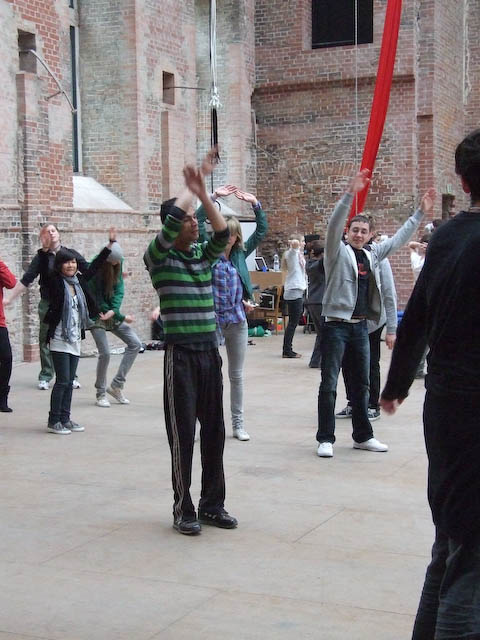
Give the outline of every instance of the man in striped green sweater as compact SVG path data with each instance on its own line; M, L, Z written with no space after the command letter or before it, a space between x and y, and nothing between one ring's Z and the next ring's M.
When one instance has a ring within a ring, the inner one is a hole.
M164 407L166 427L172 458L172 481L174 493L173 527L182 534L198 534L201 530L201 523L226 528L235 528L238 521L224 510L225 488L223 457L225 433L223 413L223 383L215 330L216 326L211 280L211 268L225 248L229 235L226 223L206 192L204 179L213 169L215 152L211 150L199 170L187 165L184 170L186 189L179 198L164 202L161 207L162 229L147 248L144 259L154 287L158 292L165 335L164 381ZM190 494L191 472L196 420L201 424L202 487L197 516ZM200 198L215 233L207 243L197 244L198 224L192 204L192 194Z

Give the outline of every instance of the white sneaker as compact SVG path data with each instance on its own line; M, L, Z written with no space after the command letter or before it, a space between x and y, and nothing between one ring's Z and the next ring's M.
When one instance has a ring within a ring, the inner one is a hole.
M366 441L360 443L356 442L353 443L353 448L365 450L375 452L384 452L388 451L388 445L384 444L380 442L375 438L371 438Z
M250 437L248 433L242 428L234 428L233 431L233 437L236 438L241 441L246 441L250 440Z
M80 389L81 387L81 385L79 381L75 378L72 383L73 389Z
M318 445L317 454L318 456L327 458L328 457L333 457L333 447L332 443L328 442L322 442Z
M105 394L104 394L96 398L96 406L103 407L107 408L111 406L111 405Z
M38 389L41 390L48 390L49 388L49 382L45 380L40 380L38 383Z
M111 386L106 389L108 394L115 398L120 404L129 404L130 402L123 394L122 390L120 388Z

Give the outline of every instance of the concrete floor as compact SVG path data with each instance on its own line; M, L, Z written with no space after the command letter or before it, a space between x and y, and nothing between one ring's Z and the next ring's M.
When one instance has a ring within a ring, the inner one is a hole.
M164 426L162 403L162 351L140 354L125 388L132 404L104 409L94 407L94 358L81 359L79 370L82 389L74 392L72 417L86 426L86 432L60 436L45 433L50 393L36 390L37 365L23 364L13 368L11 401L13 414L0 414L1 521L0 526L0 640L171 640L218 638L248 639L401 640L409 638L434 532L426 502L426 461L421 428L422 383L416 381L409 398L396 416L375 422L376 435L391 446L386 455L352 450L349 420L338 420L334 459L316 457L316 398L320 372L306 367L314 338L297 331L293 346L305 356L299 361L280 358L282 337L255 338L256 345L248 348L246 372L246 425L252 441L244 443L231 439L228 420L225 459L227 482L226 508L240 520L238 529L229 531L206 527L195 539L180 535L171 528L170 456ZM198 500L200 471L197 445L191 494ZM338 409L344 406L343 384L339 385ZM112 356L112 372L120 356Z

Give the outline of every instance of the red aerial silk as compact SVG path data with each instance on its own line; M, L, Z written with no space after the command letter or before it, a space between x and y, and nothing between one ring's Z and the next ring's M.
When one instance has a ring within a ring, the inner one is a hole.
M373 173L376 158L384 127L385 120L388 107L396 53L401 13L402 0L388 0L387 8L376 82L368 130L361 165L361 169L367 168ZM355 215L363 210L369 186L369 184L355 197L349 217L349 221Z

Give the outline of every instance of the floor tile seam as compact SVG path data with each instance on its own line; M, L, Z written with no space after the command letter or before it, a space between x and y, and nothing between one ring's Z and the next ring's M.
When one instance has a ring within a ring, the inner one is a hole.
M400 472L407 466L416 460L420 457L424 458L426 460L427 457L426 452L420 452L416 454L411 458L410 458L400 465L397 469L393 470L392 471L387 477L392 477L399 473Z
M381 553L387 556L395 556L415 558L422 558L431 559L431 543L430 543L424 554L420 553L402 552L396 551L382 550ZM340 547L333 545L334 546L330 546L325 547L324 546L325 550L338 551L343 552L347 551L354 552L358 552L358 547L349 547L344 545ZM305 547L310 546L314 548L318 548L318 542L301 542L297 543ZM379 551L377 546L376 549L371 553L378 555Z
M308 531L303 534L293 541L293 545L299 542L306 536L318 529L328 522L342 513L346 510L346 507L343 507L337 511Z
M217 597L221 592L221 591L217 589L216 592L207 597L189 610L181 615L175 620L169 623L161 629L155 632L154 635L148 637L146 640L154 640L159 638L161 634L173 627L199 609L205 607L209 602Z
M18 632L14 632L3 629L0 628L0 633L14 636L14 638L18 638L20 634L22 638L34 640L52 640L52 637L41 636L33 635L27 633L23 633L19 634Z
M355 610L365 612L370 612L381 613L414 619L416 612L408 613L372 607L364 607L356 605L352 605L351 601L345 602L340 601L320 600L290 596L279 595L264 591L255 591L219 588L217 587L208 587L204 586L200 587L218 591L208 597L206 601L212 600L224 594L235 596L248 596L268 598L295 603L302 602L316 607L321 606L342 608L347 607L351 610ZM189 583L180 583L172 582L184 586L197 587L200 585L193 585ZM192 611L198 609L203 603L199 603ZM180 617L181 619L189 615L185 614ZM167 628L173 625L170 623ZM147 640L154 640L150 638Z
M67 554L77 551L81 549L85 546L102 539L103 538L123 529L128 526L128 522L127 524L120 525L112 528L107 531L104 531L101 535L89 537L88 540L85 540L81 543L75 546L65 550L58 554L52 556L35 564L39 566L47 566L49 562L58 559Z

